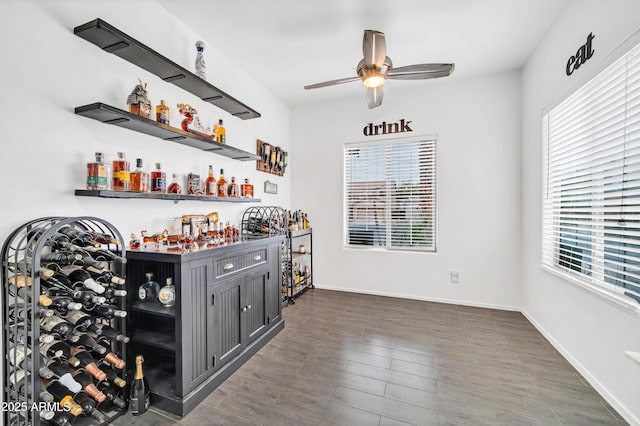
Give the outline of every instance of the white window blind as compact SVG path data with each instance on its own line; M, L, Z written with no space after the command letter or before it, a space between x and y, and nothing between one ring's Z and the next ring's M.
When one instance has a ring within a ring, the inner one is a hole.
M345 246L363 248L371 247L392 249L436 251L435 213L436 203L436 138L432 136L405 140L391 140L363 143L346 144L344 149L345 203Z
M569 277L622 301L636 306L640 301L640 44L603 71L543 117L543 175L544 183L542 261L544 267Z

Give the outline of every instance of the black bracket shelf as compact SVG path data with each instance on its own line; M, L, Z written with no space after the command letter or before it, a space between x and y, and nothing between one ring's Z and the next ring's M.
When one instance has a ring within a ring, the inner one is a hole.
M245 161L259 160L261 158L256 154L242 150L226 144L222 144L200 137L192 133L167 125L158 122L103 103L98 102L92 104L81 106L75 108L75 114L94 119L103 123L115 125L134 131L152 136L168 141L174 142L194 148L228 157L236 160Z
M183 200L211 201L220 202L253 203L257 203L261 202L261 199L251 198L244 198L222 197L203 195L182 194L164 193L154 193L124 192L105 190L89 190L75 189L75 196L82 196L104 198L112 198L131 199L135 198L146 199L157 199L178 201Z
M241 119L249 119L261 117L259 113L196 75L99 18L74 28L74 34L94 44L106 52L112 53L156 75L165 81L173 84L197 96L204 101L214 105Z

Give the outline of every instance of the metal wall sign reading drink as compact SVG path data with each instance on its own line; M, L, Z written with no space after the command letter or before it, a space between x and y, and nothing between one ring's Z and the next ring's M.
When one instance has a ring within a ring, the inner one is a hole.
M569 76L589 59L591 58L594 52L592 42L595 37L591 32L587 37L586 43L580 47L577 51L575 55L571 56L568 60L566 66L566 75Z
M409 127L410 121L405 121L404 119L400 119L399 122L389 123L385 121L377 125L370 123L363 128L363 132L365 136L373 136L407 132L412 132L413 130Z

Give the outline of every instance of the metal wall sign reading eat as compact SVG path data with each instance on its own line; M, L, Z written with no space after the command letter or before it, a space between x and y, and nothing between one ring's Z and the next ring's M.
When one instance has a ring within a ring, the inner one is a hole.
M591 32L587 37L586 43L581 46L577 51L575 55L571 56L568 60L566 66L566 75L569 76L589 59L593 56L594 51L593 49L592 42L595 37Z

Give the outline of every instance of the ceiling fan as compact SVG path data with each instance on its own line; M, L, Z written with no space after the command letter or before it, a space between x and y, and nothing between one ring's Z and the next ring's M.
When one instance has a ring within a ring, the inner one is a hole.
M371 110L381 105L383 97L383 85L387 79L417 80L450 76L454 69L454 64L435 63L431 64L419 64L393 68L392 61L386 54L386 43L384 33L373 30L365 30L363 40L363 59L357 64L357 76L327 81L305 86L304 89L312 89L345 83L361 79L367 88L366 98L368 106Z

